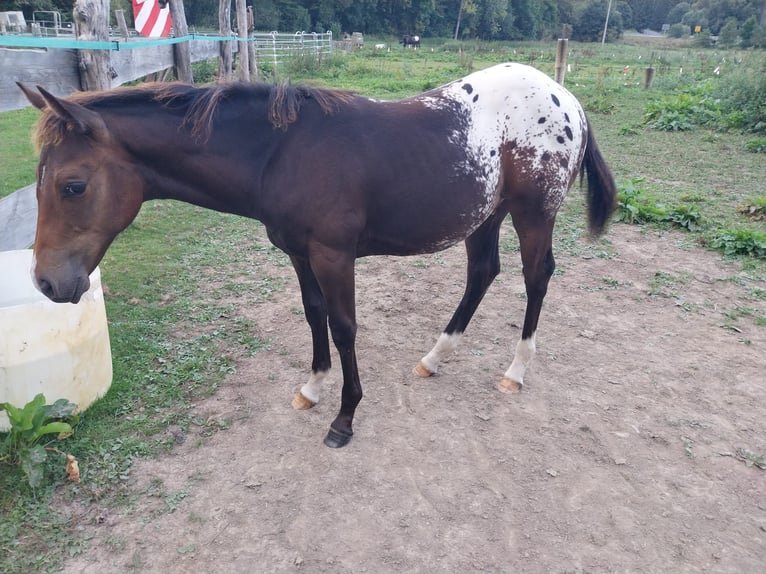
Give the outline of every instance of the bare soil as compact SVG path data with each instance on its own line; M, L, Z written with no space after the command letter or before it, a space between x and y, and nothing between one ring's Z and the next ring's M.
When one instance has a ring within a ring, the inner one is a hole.
M674 572L757 573L766 569L766 473L761 467L766 450L764 405L766 329L754 320L766 315L766 302L739 268L713 253L685 246L685 235L615 225L608 233L614 252L607 258L557 249L558 271L550 286L538 333L538 353L520 395L501 395L494 386L510 363L525 310L518 255L504 255L504 270L480 307L455 357L430 379L415 378L411 369L434 343L462 293L465 257L461 246L428 258L368 258L358 266L358 356L365 397L357 411L354 440L343 450L328 450L321 441L340 404L340 372L336 369L319 405L310 411L294 412L289 401L308 375L311 343L291 268L273 268L289 282L267 302L249 307L244 300L239 312L254 319L271 348L241 362L215 395L197 406L199 417L229 427L210 436L170 429L181 443L167 456L135 463L132 475L136 504L123 510L88 508L85 523L92 536L89 551L66 561L65 573L235 573L278 572L342 573L521 572Z

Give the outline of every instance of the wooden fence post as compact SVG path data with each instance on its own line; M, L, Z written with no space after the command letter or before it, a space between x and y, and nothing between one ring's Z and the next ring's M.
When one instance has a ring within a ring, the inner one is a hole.
M115 18L117 22L120 33L124 41L129 41L129 33L123 9L119 9L114 11Z
M258 77L257 61L256 56L256 42L247 42L248 55L248 59L250 71L250 81L257 81ZM255 29L254 22L254 14L252 6L247 6L248 30L249 37L252 37Z
M190 47L189 42L182 42L173 45L176 79L188 83L193 83L193 75L191 65ZM170 10L171 15L176 37L180 37L187 36L189 32L184 9L183 0L169 0Z
M75 33L78 40L95 41L109 41L109 0L75 0L73 11L73 20ZM78 50L81 88L87 91L104 90L111 88L110 54L108 50Z
M238 47L239 67L238 69L240 81L249 82L250 78L249 63L249 51L247 47L248 28L246 4L246 0L236 0L236 9L238 36L242 40Z
M233 60L232 41L224 41L220 43L219 69L218 78L219 81L228 81L232 80ZM218 13L219 27L220 36L229 37L232 33L230 8L231 4L230 0L219 0L219 9Z
M555 81L563 86L566 71L567 49L568 43L568 39L564 38L559 38L557 44L557 48L555 66Z
M652 86L655 70L651 65L645 69L645 75L644 88L649 90Z

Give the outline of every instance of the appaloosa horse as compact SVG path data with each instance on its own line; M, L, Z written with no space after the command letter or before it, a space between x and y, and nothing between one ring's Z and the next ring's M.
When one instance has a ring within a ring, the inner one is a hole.
M587 172L587 207L591 234L601 234L615 206L615 185L578 102L567 90L536 69L520 64L501 64L408 99L380 101L344 92L303 86L222 84L199 88L181 84L153 84L61 98L21 86L31 103L44 112L35 131L40 157L37 173L38 220L33 273L38 288L53 301L77 303L89 286L89 278L115 236L132 222L145 200L169 198L261 220L274 244L289 255L296 272L313 341L312 374L292 400L297 410L315 405L331 365L327 325L339 353L343 377L341 408L324 441L330 447L341 447L351 439L354 412L363 395L357 370L354 259L374 254L409 255L439 251L464 240L468 255L466 292L441 336L414 370L422 377L435 373L443 359L454 350L484 294L500 269L498 241L502 220L510 213L519 240L527 298L526 317L513 361L498 384L500 391L518 392L534 353L538 317L553 269L552 234L556 214L578 173Z

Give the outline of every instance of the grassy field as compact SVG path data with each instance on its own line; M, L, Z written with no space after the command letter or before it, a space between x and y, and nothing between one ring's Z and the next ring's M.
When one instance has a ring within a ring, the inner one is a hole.
M193 403L213 393L239 357L256 353L269 343L252 337L252 326L236 318L229 303L200 295L210 283L238 296L240 287L227 268L248 266L262 278L246 295L251 303L266 300L283 285L269 274L269 267L287 265L286 258L269 245L251 241L254 222L169 202L146 204L138 219L111 247L102 264L114 360L114 383L109 393L82 417L73 436L56 445L79 458L83 483L65 486L64 466L54 459L47 467L47 485L33 492L27 485L20 468L0 461L0 572L54 571L63 556L80 552L88 546L76 519L56 505L92 503L130 505L135 495L128 487L132 461L137 457L150 457L174 446L164 431L171 425L201 427L212 434L226 428L227 420L195 420ZM703 129L680 132L656 131L641 125L650 101L703 81L726 82L738 68L755 66L763 54L699 51L675 44L655 44L605 46L571 44L566 85L584 103L601 147L623 190L632 190L654 205L695 208L699 230L687 234L689 247L711 240L721 229L764 232L764 222L744 217L736 208L764 198L765 154L744 151L751 134ZM359 54L337 55L318 66L312 61L296 61L279 77L351 89L370 96L389 99L408 96L501 61L521 61L553 74L555 45L462 43L426 41L421 50L364 51ZM29 142L36 111L30 109L0 114L0 196L33 182L36 162ZM580 197L562 209L556 240L561 249L576 249L574 238L583 236ZM746 279L756 289L766 278L763 259L740 257ZM644 69L650 62L657 70L652 90L642 88ZM584 247L595 251L608 249L608 241ZM264 70L267 79L275 79L274 71Z

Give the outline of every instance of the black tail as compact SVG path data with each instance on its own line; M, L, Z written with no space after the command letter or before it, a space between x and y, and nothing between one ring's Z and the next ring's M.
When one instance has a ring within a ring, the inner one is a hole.
M587 199L589 230L593 237L597 237L604 232L610 218L616 207L617 193L615 182L610 170L603 157L596 142L589 122L587 122L588 133L586 147L580 175L581 182L587 171Z

